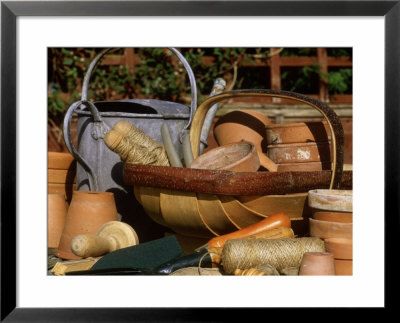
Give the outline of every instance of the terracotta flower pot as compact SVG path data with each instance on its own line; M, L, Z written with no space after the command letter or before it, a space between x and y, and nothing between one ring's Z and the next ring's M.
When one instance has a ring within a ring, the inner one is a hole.
M218 120L214 127L214 135L219 145L224 145L229 143L236 142L243 140L247 140L254 143L257 147L261 145L266 136L265 131L265 127L272 122L267 116L259 112L250 110L240 110L228 113L221 117ZM264 142L264 149L267 149Z
M74 191L73 196L68 211L65 226L60 241L59 246L56 252L56 256L63 259L81 259L71 251L71 242L74 237L80 234L96 234L102 225L110 221L118 221L118 215L114 198L114 194L110 192L80 191Z
M201 155L191 163L190 168L217 170L224 170L248 172L254 172L258 170L260 166L260 163L255 145L251 142L241 141L242 142L232 143L217 147Z
M334 255L335 259L342 259L351 260L353 257L353 244L352 239L336 238L329 238L324 240L325 244L326 251L331 253Z
M324 221L317 220L310 218L309 221L310 236L314 237L318 237L322 239L335 238L341 238L352 239L352 231L353 227L352 223L344 223Z
M347 223L352 223L353 218L351 212L330 212L326 211L326 212L323 211L313 212L313 218L317 220L324 221L334 222Z
M326 142L331 140L331 137L329 127L326 121L320 122L302 122L298 123L276 124L268 124L266 128L266 138L268 145L277 144L303 143L310 142Z
M310 207L315 209L322 210L344 212L352 212L352 190L339 190L319 189L314 190L310 190L308 193L308 202Z
M267 146L265 138L266 137L265 130L266 125L271 123L271 120L266 116L260 112L249 110L240 110L238 111L234 111L226 114L219 119L215 125L213 130L216 141L220 146L244 140L252 143L255 145L262 166L271 171L276 171L277 167L265 154L267 151Z
M70 153L58 152L48 152L48 168L51 169L65 169L76 168L76 162L74 158Z
M353 262L352 260L336 259L335 260L336 275L350 275L350 277L353 273Z
M48 244L48 248L54 248L54 249L58 247L65 223L67 214L67 205L65 195L61 193L48 193L48 235L47 239Z
M312 142L308 142L306 143L296 143L286 144L268 145L267 150L267 156L274 162L278 164L295 163L324 162L331 162L331 146L330 142L320 142L316 143Z
M333 254L326 252L304 252L303 256L299 270L299 275L335 275L335 266Z

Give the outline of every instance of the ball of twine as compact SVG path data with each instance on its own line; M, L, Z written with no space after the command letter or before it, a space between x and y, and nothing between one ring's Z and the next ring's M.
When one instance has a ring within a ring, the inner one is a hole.
M300 266L303 254L310 251L318 251L325 252L325 247L324 242L320 238L314 237L305 237L301 238L264 239L232 239L227 241L224 246L221 257L221 262L225 272L232 275L236 269L245 269L256 268L264 264L268 264L276 268L279 272L286 267Z
M107 137L111 138L111 136L119 137L117 131L118 127L114 126L114 128L107 133L105 138L105 142L109 148L115 152L120 156L121 160L127 163L148 165L161 166L169 166L168 156L163 146L148 136L141 130L132 125L128 132L122 135L120 141L117 143L107 140Z

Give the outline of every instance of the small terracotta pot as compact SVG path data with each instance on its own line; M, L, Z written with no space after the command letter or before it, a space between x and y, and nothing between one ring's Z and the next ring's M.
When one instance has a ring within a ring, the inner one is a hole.
M233 142L237 142L243 140L249 141L256 145L257 149L261 147L264 144L264 151L266 151L266 143L262 143L265 139L265 129L266 125L271 123L271 120L265 115L259 112L250 110L240 110L228 113L221 117L218 120L214 127L214 135L219 145L225 145Z
M299 123L277 124L271 124L267 125L266 130L266 138L268 145L277 144L303 143L310 142L326 142L331 140L330 130L327 122L323 121L321 122L303 122Z
M72 168L76 169L76 162L74 158L70 153L58 152L48 152L48 169L62 169L67 170Z
M324 221L317 220L310 218L309 221L310 236L314 237L318 237L322 239L335 238L341 238L352 239L352 231L353 227L352 223L344 223Z
M295 171L316 171L327 170L331 170L331 162L329 161L327 162L320 162L292 163L278 164L278 171L280 172Z
M66 219L67 213L67 205L65 195L60 193L48 193L48 235L47 239L48 243L48 248L58 248L60 240L64 227Z
M352 260L336 259L335 260L336 275L352 275L353 273L353 262Z
M303 256L299 270L299 275L334 275L336 274L335 270L335 266L333 254L326 252L304 252Z
M317 220L324 221L334 222L347 223L351 223L353 222L352 213L350 212L330 212L326 211L326 212L323 211L313 212L313 218Z
M353 244L352 239L336 238L329 238L324 240L325 244L326 251L331 253L334 255L335 259L342 259L351 260L353 257Z
M352 212L352 190L339 190L319 189L314 190L310 190L308 193L308 202L310 207L315 209L322 210L332 211L347 212Z
M265 138L266 136L265 129L266 125L271 123L271 120L265 115L259 112L250 110L240 110L228 113L221 117L220 118L215 125L213 130L216 141L220 146L225 145L243 140L254 144L258 153L261 165L271 171L276 171L277 166L263 153L267 153L267 146Z
M217 147L201 155L191 163L190 168L202 169L239 171L244 172L254 172L258 170L260 166L260 163L255 145L251 142L241 141L242 142L232 143Z
M278 145L268 145L267 150L267 156L273 161L278 164L295 163L323 162L331 162L331 146L330 142L309 142L307 143L277 144Z
M74 191L71 202L69 207L65 224L57 251L56 252L56 256L63 259L81 259L81 257L76 256L71 249L71 242L74 237L80 234L96 234L102 225L110 221L118 221L118 215L114 198L114 194L110 192L80 191Z

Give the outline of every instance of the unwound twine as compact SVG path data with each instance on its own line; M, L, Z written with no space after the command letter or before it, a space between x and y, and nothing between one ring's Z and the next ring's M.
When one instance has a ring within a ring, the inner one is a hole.
M209 251L207 252L200 258L198 266L198 272L201 277L201 264L205 256L215 254L219 256L217 253L211 252Z
M164 147L149 137L142 131L135 127L133 125L129 132L125 135L117 146L113 150L120 155L122 161L127 163L148 165L161 166L169 166L168 157L164 148Z
M233 239L226 242L223 249L221 257L223 269L228 274L233 274L236 269L245 269L256 268L261 265L265 264L269 264L273 266L279 271L287 267L296 266L300 266L304 252L325 252L325 247L324 242L320 238L314 237L305 237L303 238L262 239Z

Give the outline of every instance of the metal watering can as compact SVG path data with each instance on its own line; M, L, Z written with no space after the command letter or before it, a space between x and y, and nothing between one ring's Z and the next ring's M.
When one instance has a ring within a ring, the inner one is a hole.
M88 100L88 91L91 74L101 60L113 48L108 48L99 53L91 63L84 78L81 99L70 106L65 115L63 129L64 138L67 148L77 161L76 185L78 190L107 191L114 193L118 212L121 220L130 224L140 231L140 226L150 226L146 222L148 217L134 197L132 188L124 185L122 175L123 163L118 155L109 149L103 141L104 134L109 131L117 121L124 120L145 132L150 137L162 144L161 125L166 123L170 131L174 146L179 155L183 156L181 141L184 134L189 132L190 125L197 106L197 92L195 79L192 69L181 53L176 48L169 48L179 59L184 66L188 75L191 88L191 106L166 101L150 99L136 99L90 102ZM77 113L78 119L77 125L78 131L78 149L73 145L70 133L71 120L73 113Z

